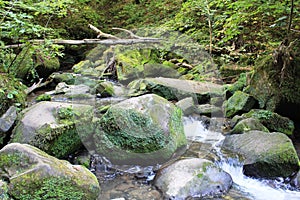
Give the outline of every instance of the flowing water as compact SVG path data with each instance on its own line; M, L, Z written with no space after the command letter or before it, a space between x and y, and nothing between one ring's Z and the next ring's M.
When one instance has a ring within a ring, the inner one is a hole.
M293 200L300 199L300 191L292 191L290 186L284 183L284 180L278 178L278 180L261 180L248 177L243 174L242 162L241 164L237 158L228 158L220 152L220 147L225 137L220 133L212 131L205 129L201 121L196 120L192 118L185 118L185 131L188 138L192 141L198 141L203 143L207 143L211 144L211 149L216 153L220 160L216 162L222 169L231 175L234 183L233 188L234 190L239 191L240 195L248 199L259 200L267 200L271 199L282 200ZM231 196L231 198L236 199L236 197ZM237 198L241 199L241 197Z

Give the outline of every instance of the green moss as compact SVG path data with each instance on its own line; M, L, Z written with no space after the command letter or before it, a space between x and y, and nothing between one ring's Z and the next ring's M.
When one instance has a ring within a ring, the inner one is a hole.
M148 117L134 110L126 110L122 109L112 110L117 108L110 108L103 116L99 122L99 128L105 132L105 137L114 145L122 149L132 151L130 152L143 153L152 152L163 148L168 141L170 137L166 137L163 130L157 127L154 127L149 115Z
M179 148L186 145L187 144L187 140L185 135L184 132L184 128L182 122L182 111L181 109L176 107L174 110L173 114L172 112L171 115L169 125L170 133L175 139L176 137L175 141L177 141L176 147Z
M56 177L50 177L38 182L33 184L28 185L26 182L15 185L16 189L9 192L14 197L21 200L37 200L50 199L71 200L69 199L76 200L82 200L86 199L86 195L83 191L77 190L79 189L75 186L73 181L69 179ZM18 189L19 186L19 191Z
M43 94L39 95L36 99L36 101L51 101L51 95L47 94Z
M254 109L249 112L242 115L248 118L252 117L257 119L266 127L271 131L275 131L284 133L289 136L293 134L294 129L295 129L293 121L292 121L285 117L283 117L276 113L266 110Z

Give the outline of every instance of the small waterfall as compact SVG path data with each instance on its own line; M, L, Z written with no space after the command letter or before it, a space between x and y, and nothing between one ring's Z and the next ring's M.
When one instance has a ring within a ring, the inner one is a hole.
M216 164L225 171L230 174L232 178L234 183L233 187L242 193L246 197L249 199L258 200L266 200L270 199L283 200L296 200L300 199L300 192L294 191L289 190L287 186L283 181L279 179L274 181L266 180L261 180L248 177L243 174L243 170L242 163L239 162L238 159L228 158L220 152L221 145L225 137L220 133L212 131L206 130L202 122L194 118L184 118L184 125L185 131L187 138L191 141L195 141L199 142L208 143L211 145L211 151L215 152L220 159Z

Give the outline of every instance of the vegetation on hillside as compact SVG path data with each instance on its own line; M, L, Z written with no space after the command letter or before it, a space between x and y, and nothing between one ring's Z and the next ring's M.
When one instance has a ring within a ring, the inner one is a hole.
M270 0L204 0L183 0L160 0L156 1L144 0L120 0L116 1L102 0L66 0L52 1L24 0L6 1L0 0L0 22L1 20L0 33L0 72L16 75L17 71L27 62L25 67L30 68L32 77L36 77L35 64L39 57L52 57L63 56L62 51L64 47L50 43L52 38L76 39L95 38L95 33L87 27L91 23L105 32L114 34L110 28L119 27L133 30L144 27L158 27L181 32L186 34L205 47L214 57L219 66L233 63L242 66L253 65L258 57L263 54L270 54L288 35L290 42L300 37L300 20L299 1L287 0L280 1ZM45 39L44 43L35 44L30 41L34 39ZM8 48L7 45L20 44L24 45L17 48ZM25 59L24 54L32 58L31 60ZM293 6L293 17L290 13Z

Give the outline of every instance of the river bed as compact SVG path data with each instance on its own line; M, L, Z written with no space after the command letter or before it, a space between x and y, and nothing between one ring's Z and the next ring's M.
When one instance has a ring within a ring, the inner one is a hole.
M218 198L212 198L210 199L244 200L267 200L271 199L282 200L293 200L300 199L300 191L294 191L279 178L276 180L260 180L247 177L243 174L242 164L236 158L228 158L219 151L225 136L221 133L207 129L202 122L194 118L184 118L185 133L189 141L188 149L182 157L195 157L208 159L213 161L225 171L231 175L234 183L233 186L227 194ZM155 188L152 183L155 173L159 166L139 167L141 166L123 166L123 170L118 166L114 166L106 160L103 166L102 164L102 170L96 170L95 172L100 182L102 189L101 200L164 200L162 193ZM196 200L200 198L192 198Z

